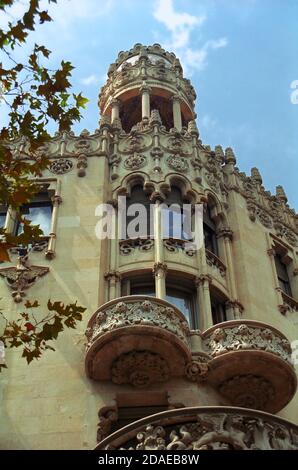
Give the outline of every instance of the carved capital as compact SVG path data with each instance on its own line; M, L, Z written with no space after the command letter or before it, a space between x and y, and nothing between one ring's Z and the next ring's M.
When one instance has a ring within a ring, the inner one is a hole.
M231 241L232 241L233 237L233 231L229 228L222 228L224 229L220 229L217 233L217 238L221 238L222 237Z
M109 282L111 283L115 283L120 282L121 278L121 274L117 271L109 271L104 274L104 278Z
M199 287L201 285L211 285L212 283L212 277L210 275L206 274L202 274L202 275L196 277L195 279L195 283L196 287Z
M152 270L154 275L156 276L160 274L163 274L165 276L167 272L167 264L162 262L155 262Z

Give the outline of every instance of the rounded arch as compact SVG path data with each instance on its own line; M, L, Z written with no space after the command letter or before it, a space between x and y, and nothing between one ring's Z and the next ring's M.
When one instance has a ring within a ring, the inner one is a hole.
M165 182L161 184L161 189L167 193L171 191L171 187L175 186L179 188L181 192L183 198L186 202L194 204L197 203L201 203L203 194L199 192L193 188L191 182L183 175L176 173L170 173L165 177Z
M214 223L217 228L221 227L222 226L227 226L227 218L223 208L223 204L222 203L218 197L212 190L208 189L207 188L204 192L206 197L205 208L210 210L209 211L209 215L211 219Z
M129 196L133 187L139 185L141 185L146 193L150 195L152 193L156 190L156 184L150 181L149 177L146 173L142 172L135 172L132 174L128 174L124 176L121 182L121 185L114 190L116 197L119 195L124 195Z

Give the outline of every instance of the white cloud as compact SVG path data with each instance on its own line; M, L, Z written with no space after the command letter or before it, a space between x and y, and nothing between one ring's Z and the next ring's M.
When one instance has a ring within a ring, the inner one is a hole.
M81 79L80 82L81 83L84 85L91 85L99 83L100 80L99 79L96 75L92 74L88 76Z
M208 114L206 114L200 119L199 119L201 127L206 129L208 131L212 129L216 126L217 122L217 120L213 118Z
M159 0L156 4L156 8L153 13L154 17L160 22L164 24L166 27L172 34L170 47L174 49L183 47L187 45L189 41L190 31L196 26L201 26L206 19L205 15L198 16L194 16L187 13L179 13L174 10L173 1L171 0Z
M207 64L207 58L210 50L215 50L221 48L226 47L228 43L227 39L224 37L217 39L208 40L199 48L192 48L190 44L190 39L191 33L195 28L199 28L204 24L207 19L205 14L195 16L185 12L181 13L175 11L173 0L156 0L153 15L156 20L163 24L169 32L170 36L161 42L166 49L174 51L179 57L185 69L186 73L190 74L192 69L203 70Z

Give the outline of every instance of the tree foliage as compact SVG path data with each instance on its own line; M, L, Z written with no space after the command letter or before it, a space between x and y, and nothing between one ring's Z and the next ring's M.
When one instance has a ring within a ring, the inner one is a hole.
M29 35L40 25L52 21L48 11L40 8L41 0L27 0L24 14L18 19L11 21L10 9L16 4L18 0L0 0L0 15L7 15L7 27L0 32L0 49L1 53L0 72L0 108L7 111L7 124L0 129L0 204L6 208L11 207L15 212L18 221L22 226L22 231L18 235L9 233L4 228L0 228L0 261L9 261L9 248L17 246L27 247L41 239L43 233L38 225L34 225L21 214L21 206L31 201L40 189L34 178L40 177L49 164L46 156L37 151L50 137L46 129L49 123L56 123L57 129L61 132L70 130L72 124L81 119L81 111L88 101L81 93L73 93L71 83L72 63L63 59L58 69L53 70L47 67L51 52L42 44L34 44L30 53L23 54L24 59L20 61L18 52L28 44ZM7 347L23 347L23 355L30 363L34 358L38 359L44 349L53 349L46 343L57 337L64 327L74 327L81 318L81 314L85 309L74 304L66 306L59 302L49 302L47 306L49 313L39 321L31 313L23 312L16 321L8 322L5 315L1 313L6 326L0 338ZM15 150L14 141L21 136L29 141L29 150L20 154ZM26 303L26 307L32 309L38 306L37 302ZM57 0L48 0L49 5Z

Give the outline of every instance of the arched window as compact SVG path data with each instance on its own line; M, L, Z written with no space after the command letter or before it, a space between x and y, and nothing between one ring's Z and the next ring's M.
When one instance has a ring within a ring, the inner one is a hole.
M149 196L145 193L143 188L141 184L137 184L131 189L131 193L127 200L126 205L126 239L140 238L144 238L150 236L150 233L153 237L153 213L152 215L150 209L151 204L150 203Z
M223 322L227 320L226 309L226 300L227 300L220 292L215 289L211 288L210 293L210 297L212 314L213 324L215 324Z
M184 210L183 203L183 199L182 194L180 188L176 186L172 186L171 191L162 205L162 215L163 237L168 238L187 240L191 239L191 213Z
M209 204L207 204L204 208L203 225L204 237L205 249L211 252L217 256L218 256L218 246L216 234L216 226L211 214L211 209Z

